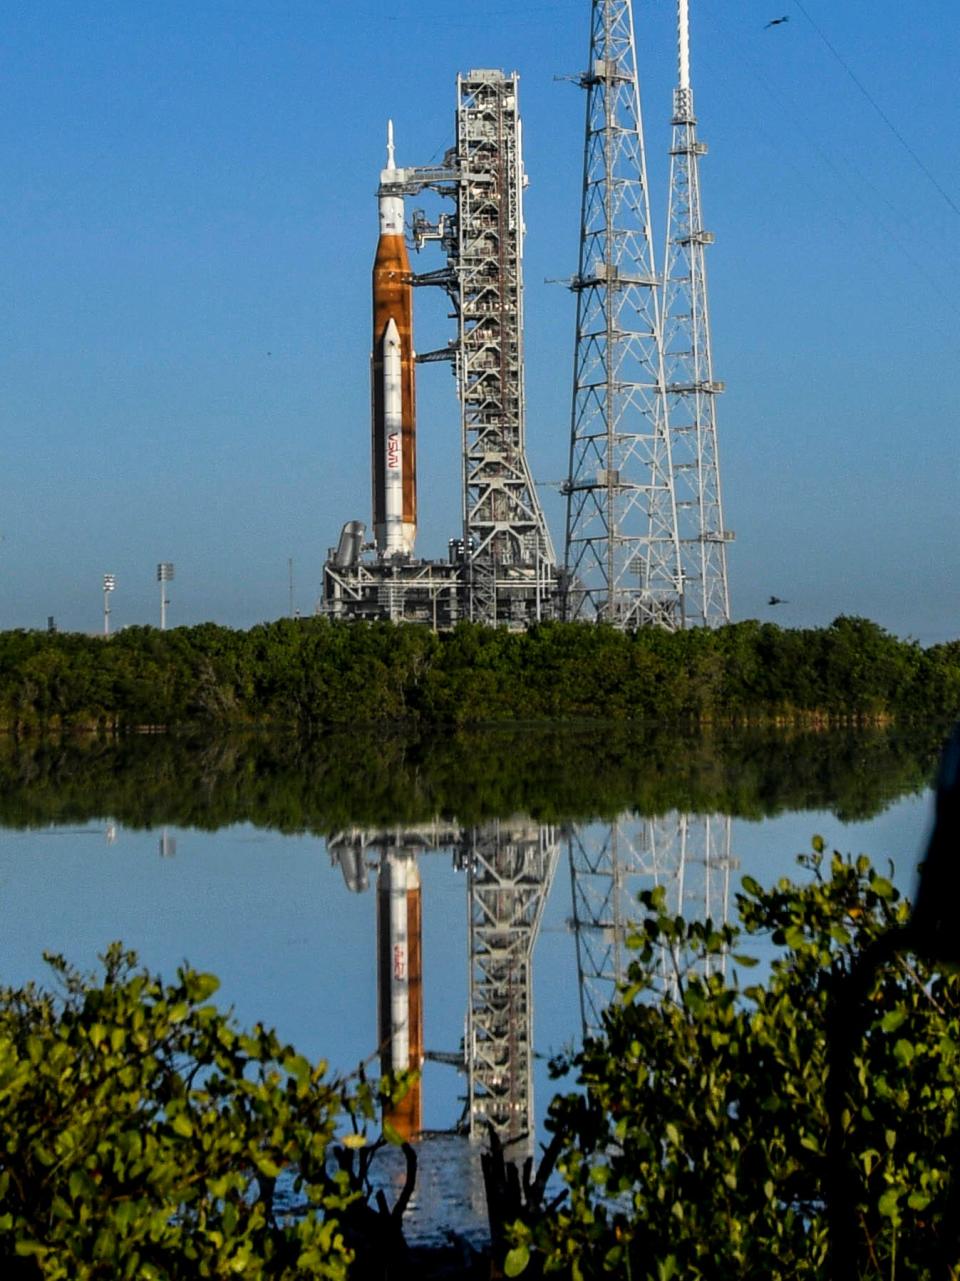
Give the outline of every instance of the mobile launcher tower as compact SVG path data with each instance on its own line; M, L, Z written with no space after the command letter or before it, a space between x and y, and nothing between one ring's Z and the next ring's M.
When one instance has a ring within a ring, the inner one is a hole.
M522 301L523 171L516 74L478 69L457 77L456 143L439 167L396 167L392 126L388 126L387 160L378 191L380 233L373 271L372 417L373 543L365 542L366 527L361 521L347 521L324 566L320 612L334 618L418 621L443 630L463 619L520 629L558 612L556 557L526 459ZM458 388L462 450L462 528L450 539L448 561L428 561L414 557L417 523L415 365L451 360ZM457 333L444 349L416 355L413 348L413 289L425 286L441 287L452 301ZM453 201L454 211L431 223L417 210L410 222L416 250L437 241L447 260L441 269L416 275L410 269L405 236L405 199L429 189Z

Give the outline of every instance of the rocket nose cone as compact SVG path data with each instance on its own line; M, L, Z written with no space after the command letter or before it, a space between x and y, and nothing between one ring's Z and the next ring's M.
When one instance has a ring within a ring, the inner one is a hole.
M399 331L396 322L391 316L384 330L384 339L386 343L391 343L399 345Z

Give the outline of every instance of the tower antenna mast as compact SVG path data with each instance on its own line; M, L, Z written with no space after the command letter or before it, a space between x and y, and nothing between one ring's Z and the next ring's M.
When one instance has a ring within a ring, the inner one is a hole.
M578 297L569 472L566 484L565 618L600 619L622 629L653 623L674 629L684 625L679 536L667 418L659 288L651 240L649 202L631 0L592 0L590 61L579 82L587 90L579 265L571 286Z
M704 247L714 242L713 234L703 230L698 163L708 148L697 139L690 71L688 0L678 0L678 84L673 97L672 137L663 302L664 352L671 445L684 591L686 625L716 627L731 621L725 546L734 538L723 526L716 425L716 398L725 386L713 377Z

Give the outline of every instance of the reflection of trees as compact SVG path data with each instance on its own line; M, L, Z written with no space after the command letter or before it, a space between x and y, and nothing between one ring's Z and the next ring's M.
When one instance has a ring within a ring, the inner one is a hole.
M626 813L612 822L572 827L568 844L583 1033L584 1037L601 1035L602 1015L626 976L630 955L626 941L638 918L637 894L642 890L663 886L667 912L693 919L709 919L720 925L727 917L731 873L737 865L731 851L731 817L673 813L661 818L642 819ZM674 985L673 965L681 960L662 956L662 984L668 992Z
M940 743L940 731L833 730L828 732L720 731L687 735L625 725L452 733L428 738L332 734L316 741L255 736L197 741L164 736L136 737L118 741L0 742L0 825L25 826L111 818L129 827L172 825L212 829L241 821L281 831L311 831L324 835L353 826L416 825L439 815L456 815L459 826L526 812L545 822L612 817L627 811L650 816L675 810L757 818L786 810L829 809L845 819L870 817L900 796L925 787Z

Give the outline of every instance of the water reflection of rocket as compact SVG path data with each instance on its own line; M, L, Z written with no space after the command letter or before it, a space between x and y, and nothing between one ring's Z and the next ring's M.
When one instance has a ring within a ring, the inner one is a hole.
M388 1072L408 1069L420 1071L423 1063L423 1026L421 928L421 887L416 855L395 852L381 852L377 897L379 1039L382 1070ZM418 1080L394 1109L384 1117L404 1139L415 1137L422 1128L421 1086Z
M379 237L373 271L372 398L372 457L374 534L379 551L386 556L412 555L416 533L416 439L414 359L412 329L412 289L410 267L404 237L404 203L402 195L386 193L383 188L398 178L394 157L392 122L388 123L386 168L382 171L379 201Z

